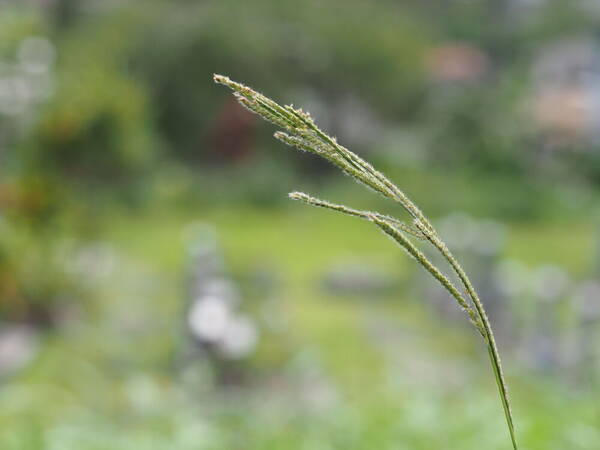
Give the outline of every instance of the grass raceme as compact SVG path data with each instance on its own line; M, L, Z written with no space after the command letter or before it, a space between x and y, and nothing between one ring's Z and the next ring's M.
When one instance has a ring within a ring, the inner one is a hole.
M486 346L495 378L513 449L518 450L508 392L494 335L482 302L465 272L437 232L432 224L415 204L393 183L370 164L343 146L319 128L308 113L289 105L283 106L250 88L221 75L214 75L214 81L232 89L237 100L246 108L282 129L274 134L275 138L292 147L318 155L328 160L358 182L365 185L391 200L400 204L408 215L408 222L376 212L359 210L322 200L300 192L289 193L290 198L312 205L328 209L369 221L396 242L441 284L456 301L481 336ZM451 281L419 248L417 244L431 245L441 254L458 278L458 285Z

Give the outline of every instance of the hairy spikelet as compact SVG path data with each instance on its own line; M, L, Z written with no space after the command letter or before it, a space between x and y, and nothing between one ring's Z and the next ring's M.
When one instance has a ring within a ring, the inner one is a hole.
M436 231L431 223L414 203L394 184L370 164L337 142L337 140L323 132L315 123L310 114L291 105L282 106L265 96L242 84L233 81L223 75L214 75L214 81L232 89L236 98L243 106L284 130L275 133L275 138L290 146L306 152L313 153L328 160L358 182L401 205L411 218L413 223L408 224L399 219L376 212L358 210L312 197L300 192L291 192L288 197L311 205L328 209L367 220L391 238L438 281L454 299L483 338L487 348L503 408L513 448L517 450L516 440L506 381L503 374L500 358L490 323L482 303L465 272ZM414 238L431 244L443 257L460 282L460 289L416 247L410 238Z

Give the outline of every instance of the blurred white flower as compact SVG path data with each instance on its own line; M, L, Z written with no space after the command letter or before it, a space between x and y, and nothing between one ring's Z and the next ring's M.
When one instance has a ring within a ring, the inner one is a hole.
M192 306L188 316L188 324L193 334L198 338L206 341L213 342L222 339L226 331L230 317L229 305L223 299L213 296L208 296L196 300Z
M225 329L225 332L222 338L218 343L220 351L226 356L233 358L239 358L247 355L253 351L258 340L258 332L252 320L245 316L239 316L235 317L231 317Z

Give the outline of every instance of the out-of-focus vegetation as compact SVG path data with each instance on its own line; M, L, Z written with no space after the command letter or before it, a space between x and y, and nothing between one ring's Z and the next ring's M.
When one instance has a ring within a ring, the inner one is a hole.
M499 335L521 443L527 449L596 449L600 443L599 395L598 208L600 173L600 40L600 12L594 2L497 0L376 2L185 1L14 0L0 2L0 430L0 449L190 448L323 449L502 449L507 441L490 374L478 370L485 355L458 318L453 304L367 225L285 204L287 191L298 187L334 200L381 211L391 206L341 177L325 177L332 168L308 156L289 151L270 137L272 128L255 120L212 84L212 72L225 73L311 111L324 128L357 153L365 154L432 214L449 244L468 260Z

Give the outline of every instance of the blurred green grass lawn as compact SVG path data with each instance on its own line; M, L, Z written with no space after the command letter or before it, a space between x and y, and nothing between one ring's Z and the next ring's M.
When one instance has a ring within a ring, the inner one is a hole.
M298 206L278 211L220 209L182 213L160 210L142 215L114 214L105 223L108 239L127 263L114 270L92 306L98 310L93 323L73 323L50 336L40 356L26 372L1 389L0 442L1 449L152 449L157 448L191 449L251 448L256 449L505 449L507 437L493 382L483 352L470 329L445 324L409 292L399 292L389 300L363 300L339 298L318 289L319 274L341 258L356 256L402 279L415 272L410 261L382 235L365 223ZM257 369L252 388L219 393L206 388L206 379L180 384L170 362L181 338L183 305L181 272L185 261L185 229L199 220L216 226L232 273L242 273L258 266L276 269L281 275L280 305L288 322L275 338L293 349L290 359L275 357L277 343L262 341L255 367L273 366L282 372L298 370L306 359L311 370L318 369L332 392L316 391L317 405L305 404L289 389L279 386L270 371ZM552 379L521 372L509 357L504 362L512 391L519 436L525 449L590 449L599 440L597 399L585 388L567 391ZM510 227L507 255L529 263L558 262L577 273L590 265L593 231L587 224L557 225L525 224Z

